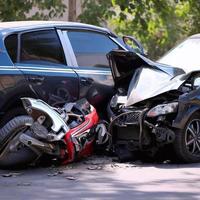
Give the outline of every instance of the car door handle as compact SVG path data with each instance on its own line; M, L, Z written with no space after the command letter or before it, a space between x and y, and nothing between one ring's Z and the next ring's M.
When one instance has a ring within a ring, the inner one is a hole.
M44 81L45 77L41 76L30 76L28 77L28 81L29 81L33 83L42 83Z

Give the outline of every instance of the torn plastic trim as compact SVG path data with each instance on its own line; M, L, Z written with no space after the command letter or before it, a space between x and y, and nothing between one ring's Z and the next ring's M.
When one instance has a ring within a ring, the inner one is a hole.
M64 135L66 131L67 133L70 129L69 128L60 115L47 104L43 101L39 99L28 98L24 97L26 98L21 98L23 104L26 110L29 111L31 109L35 109L41 111L49 116L52 121L53 124L51 128L56 133L63 129L63 130L60 134L62 135L58 135L60 140Z

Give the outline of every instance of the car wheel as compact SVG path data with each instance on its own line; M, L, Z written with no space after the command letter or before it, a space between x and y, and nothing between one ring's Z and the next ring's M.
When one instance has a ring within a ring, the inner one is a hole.
M177 157L181 162L190 163L200 162L200 114L196 113L190 117L190 118L183 129L179 130L176 131L176 136L174 144L173 144L175 152L177 156Z
M7 168L20 167L28 164L34 161L37 157L37 156L32 150L20 143L18 139L20 135L24 133L28 134L28 131L30 127L33 122L32 118L28 116L19 116L14 118L10 121L1 129L0 130L0 150L1 148L0 155L0 167L3 168Z

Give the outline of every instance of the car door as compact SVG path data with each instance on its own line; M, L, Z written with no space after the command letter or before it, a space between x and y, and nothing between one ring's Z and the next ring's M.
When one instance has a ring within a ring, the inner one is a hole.
M59 38L58 32L54 29L50 29L46 30L39 30L24 32L19 35L19 44L18 61L15 66L22 71L27 79L32 90L37 94L38 98L42 99L51 105L55 106L66 102L73 101L77 100L79 96L78 87L79 87L79 83L77 74L69 67L70 63L66 60L61 41Z
M79 74L80 86L80 97L86 97L89 101L92 104L98 108L102 108L102 104L104 104L110 98L113 93L114 84L111 72L107 58L107 53L114 49L120 49L120 46L109 38L110 37L106 34L95 31L85 30L78 30L73 29L69 30L65 30L66 40L69 40L76 62L77 67L72 68Z

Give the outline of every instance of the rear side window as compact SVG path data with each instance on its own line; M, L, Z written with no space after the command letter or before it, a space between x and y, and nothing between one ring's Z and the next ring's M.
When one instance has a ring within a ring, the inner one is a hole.
M33 32L25 33L21 35L21 43L20 58L20 62L24 63L43 64L47 65L51 63L60 64L66 64L65 62L63 50L57 34L55 30L47 30L43 31L37 31Z
M109 64L106 56L111 50L115 49L119 49L120 47L115 43L106 35L100 33L85 31L68 31L68 36L70 40L73 49L79 66L102 67L109 67Z
M6 37L5 41L5 45L8 53L13 63L15 63L17 60L17 49L18 45L17 34L12 34L14 35L8 35L10 36Z

